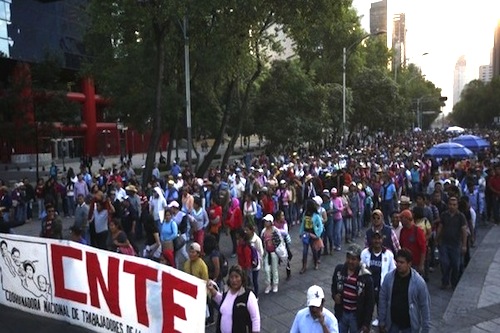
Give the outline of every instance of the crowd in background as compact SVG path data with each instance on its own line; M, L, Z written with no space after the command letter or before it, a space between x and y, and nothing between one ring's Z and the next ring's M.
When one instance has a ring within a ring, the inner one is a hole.
M314 270L319 268L321 256L329 255L360 238L365 238L366 249L371 248L374 234L385 233L383 246L395 254L402 247L411 249L413 265L423 278L441 261L443 289L455 286L469 259L470 248L474 246L476 226L489 220L499 224L500 174L497 142L493 141L495 132L480 133L491 142L491 148L480 152L474 159L454 160L450 159L438 160L426 157L424 153L432 145L449 139L449 134L420 132L389 137L377 136L364 140L354 138L351 145L341 152L322 150L301 150L253 156L249 153L231 165L211 168L202 178L176 163L166 175L161 174L157 164L153 169L151 183L140 184L129 159L121 166L102 167L93 174L88 163L82 163L80 170L69 169L62 176L55 163L51 166L49 179L40 179L34 186L25 179L10 188L4 184L0 187L0 205L3 221L3 231L25 221L41 221L40 237L63 238L61 216L72 219L71 240L116 252L143 256L177 268L216 284L217 289L222 290L226 276L229 289L253 290L255 303L251 295L252 324L258 325L259 271L265 270L265 293L278 292L280 262L286 267L286 279L291 277L290 228L298 228L303 244L301 275L308 269L308 252L312 252ZM231 238L231 256L236 257L239 266L229 269L219 246L220 237L225 234ZM211 289L215 302L208 300L207 324L214 323L214 310L225 298ZM421 231L408 234L416 225ZM464 218L456 222L456 211ZM460 231L453 227L460 222ZM221 325L234 325L226 321Z

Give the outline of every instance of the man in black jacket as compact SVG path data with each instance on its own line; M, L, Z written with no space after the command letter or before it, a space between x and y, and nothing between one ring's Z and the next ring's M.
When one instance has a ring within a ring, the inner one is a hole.
M335 315L338 321L340 333L356 333L360 332L367 333L370 331L372 316L374 308L374 287L370 271L363 266L360 259L361 249L357 244L352 244L347 250L345 263L337 265L334 271L331 288L332 294L335 304Z

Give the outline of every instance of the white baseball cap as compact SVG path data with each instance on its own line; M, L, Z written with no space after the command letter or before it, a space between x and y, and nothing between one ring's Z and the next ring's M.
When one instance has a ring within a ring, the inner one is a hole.
M324 297L324 292L322 288L316 285L310 286L307 292L307 304L308 308L309 306L320 307L322 304Z
M273 215L269 214L265 215L263 218L263 220L268 221L272 223L274 223L274 219Z

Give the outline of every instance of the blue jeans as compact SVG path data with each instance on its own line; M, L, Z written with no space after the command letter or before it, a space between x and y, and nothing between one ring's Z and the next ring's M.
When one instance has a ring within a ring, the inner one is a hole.
M319 251L315 251L312 247L313 240L311 238L309 241L309 244L303 244L303 262L307 262L308 253L309 247L311 247L311 251L313 255L313 261L316 266L317 261L319 257Z
M341 247L342 235L343 220L337 220L333 222L334 236L334 244L337 248Z
M351 238L357 237L357 236L360 232L361 228L360 221L360 217L358 213L354 213L353 217L352 218L352 236Z
M252 273L252 277L254 292L257 298L258 298L259 290L259 285L258 280L259 274L259 270L253 270Z
M458 283L459 278L459 274L461 259L461 250L460 246L452 246L443 244L439 246L439 257L442 273L442 285L448 286L451 282L451 287L455 288Z
M340 320L338 321L339 333L357 333L359 332L355 312L348 312L344 311Z
M326 221L324 231L322 236L325 250L332 249L334 246L334 223L332 219L333 218L328 218L327 223ZM328 247L328 243L329 241L329 245Z
M346 241L351 239L352 233L352 218L350 217L344 217L343 220Z
M286 222L292 223L298 221L298 211L297 204L295 203L290 203L290 221L288 221Z
M381 210L384 216L384 223L389 226L391 225L390 222L391 216L394 210L394 207L393 200L385 200L381 202Z

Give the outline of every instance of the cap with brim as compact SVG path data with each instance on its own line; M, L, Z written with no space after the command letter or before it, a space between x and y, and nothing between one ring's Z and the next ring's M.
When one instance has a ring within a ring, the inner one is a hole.
M189 248L192 250L196 251L197 252L201 252L201 248L200 244L196 243L198 242L194 242L192 243L191 243Z
M268 214L264 216L263 219L265 221L266 221L273 223L274 221L274 217L270 214Z
M346 253L349 255L357 257L360 257L362 251L360 246L356 244L351 244L347 249Z
M319 206L321 206L323 202L323 199L319 196L315 196L314 198L313 196L313 201Z
M307 304L308 308L310 306L319 307L322 305L324 297L324 292L322 288L316 285L313 285L308 289L307 294Z

